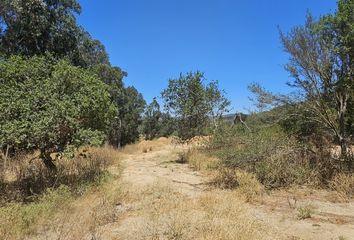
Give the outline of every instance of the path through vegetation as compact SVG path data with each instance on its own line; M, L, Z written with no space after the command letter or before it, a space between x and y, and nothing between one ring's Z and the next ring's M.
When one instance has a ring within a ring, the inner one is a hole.
M293 190L274 192L270 195L265 195L253 203L247 203L238 191L214 189L208 185L208 177L192 169L186 164L178 163L179 155L185 148L166 139L160 139L156 141L144 142L126 147L122 153L123 173L118 166L111 167L110 172L118 177L106 184L100 189L78 199L69 210L57 217L49 227L43 229L34 239L102 239L132 240L137 239L258 239L354 239L354 203L334 203L330 201L329 193L315 191ZM298 217L300 208L305 209L310 208L311 218L300 220Z

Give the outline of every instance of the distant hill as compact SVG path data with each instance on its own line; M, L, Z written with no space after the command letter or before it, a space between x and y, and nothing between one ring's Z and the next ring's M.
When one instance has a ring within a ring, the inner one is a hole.
M222 116L222 120L225 120L223 121L233 123L234 119L235 119L235 115L237 115L241 114L242 120L245 121L247 119L248 115L243 113L229 113L231 114L226 114Z

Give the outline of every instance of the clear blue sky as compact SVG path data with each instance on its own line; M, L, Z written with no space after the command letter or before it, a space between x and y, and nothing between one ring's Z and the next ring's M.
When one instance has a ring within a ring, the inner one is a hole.
M178 77L180 72L194 71L198 70L203 71L208 79L218 80L221 87L227 92L227 96L232 102L233 111L242 110L251 106L248 96L247 85L252 82L259 82L268 89L277 92L289 92L285 84L288 79L288 74L282 69L288 58L283 51L279 38L278 27L286 31L297 25L304 23L306 12L310 11L315 17L336 10L336 0L158 0L79 0L84 11L78 18L79 23L89 31L94 38L98 39L105 45L110 57L112 64L120 67L129 73L124 82L128 85L133 85L142 93L149 103L154 96L159 96L162 89L167 86L168 79Z

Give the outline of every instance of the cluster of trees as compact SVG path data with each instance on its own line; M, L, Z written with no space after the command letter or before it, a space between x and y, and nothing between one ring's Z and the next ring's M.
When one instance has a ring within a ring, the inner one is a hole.
M81 8L77 0L50 0L36 1L20 0L16 1L4 0L0 2L0 109L0 148L11 152L36 149L41 150L41 157L48 168L55 168L50 157L51 152L63 151L69 145L78 146L84 144L99 144L106 140L114 146L119 146L133 142L140 136L136 126L141 122L141 115L144 110L145 102L141 94L133 87L124 87L123 79L127 74L119 68L111 65L105 48L100 41L93 39L76 21L76 15L81 13Z
M81 8L76 0L16 0L2 0L0 4L0 109L0 152L12 152L37 149L41 150L41 157L48 168L55 168L49 153L62 151L69 146L79 146L85 144L100 144L105 141L117 147L134 142L143 134L148 139L174 134L184 139L206 134L206 129L217 129L219 120L228 109L230 103L219 88L217 81L207 81L202 72L190 72L169 80L167 88L160 93L165 106L162 111L156 98L145 108L146 104L142 95L133 87L125 87L123 81L127 74L118 67L112 66L105 48L101 42L92 38L76 21L76 15L81 13ZM341 147L342 156L347 158L349 152L348 144L353 139L354 128L354 0L339 0L337 12L322 17L316 20L308 14L306 24L295 28L288 34L281 33L281 39L286 52L291 56L286 68L294 80L288 84L298 90L294 95L275 95L267 91L257 84L250 86L251 91L256 94L258 105L262 110L277 107L275 120L301 137L330 135Z
M230 103L226 98L224 92L220 90L217 81L207 81L203 73L198 71L184 74L180 74L179 78L174 79L170 79L167 88L162 91L161 96L164 103L164 112L160 111L160 106L155 98L147 107L144 115L144 119L142 127L142 131L148 140L160 136L167 136L173 134L183 139L188 139L200 135L205 135L207 130L211 128L215 129L222 116L228 109Z
M124 87L123 78L128 75L118 67L111 65L105 48L101 42L92 38L76 21L76 15L81 13L81 8L77 0L44 0L40 1L16 0L2 0L0 4L0 109L0 152L11 153L22 151L40 150L42 160L49 169L56 170L51 158L51 153L64 151L70 146L76 147L86 144L100 144L107 142L116 147L135 142L142 133L147 139L174 134L186 139L202 133L211 120L216 121L229 104L215 81L205 84L205 78L201 72L183 74L177 79L170 80L167 89L161 94L165 102L165 111L161 111L160 107L156 99L145 109L146 104L141 94L133 87Z
M354 0L339 0L336 13L326 15L317 20L308 14L305 25L296 27L286 34L281 32L280 36L285 50L290 56L289 62L284 66L294 80L288 84L296 90L295 94L284 96L271 94L257 84L251 85L251 91L257 95L258 106L263 107L269 106L277 107L278 119L281 123L300 137L315 138L319 139L319 135L328 137L341 146L341 156L351 164L348 144L353 140L354 122L354 8Z

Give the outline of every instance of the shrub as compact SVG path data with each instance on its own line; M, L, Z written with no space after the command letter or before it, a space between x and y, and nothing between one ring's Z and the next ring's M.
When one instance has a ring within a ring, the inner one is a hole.
M302 157L297 150L294 151L293 147L287 146L282 149L276 151L270 156L266 159L256 162L254 170L258 180L268 188L275 188L287 186L294 184L300 184L309 183L312 174L309 164L306 160L304 161L301 159Z
M51 153L65 150L68 145L101 144L117 109L111 102L107 86L98 77L90 71L72 66L68 61L62 60L57 62L49 57L36 57L26 58L14 56L0 62L0 109L7 109L0 112L0 148L10 146L13 151L17 149L26 151L36 149L41 151L40 157L49 169L56 170L51 158Z
M352 174L339 173L332 179L330 183L330 187L337 192L338 196L343 200L346 201L354 196L354 175Z
M236 188L240 185L237 174L236 169L224 167L220 167L216 173L212 182L213 182L213 184L220 188L225 189L232 189Z
M238 192L244 197L246 202L250 202L254 201L264 193L264 187L257 179L256 175L254 174L243 171L238 171L237 174L239 185L237 189Z
M237 126L233 127L229 126L224 126L212 139L208 151L220 158L223 165L227 168L236 168L245 170L254 173L257 179L268 188L274 188L288 186L292 184L300 184L307 183L314 174L311 168L308 153L304 147L294 139L286 135L279 126L275 126L264 128L252 128L252 132Z
M219 163L219 160L215 157L209 155L203 152L205 150L201 149L191 148L185 154L186 162L194 169L198 171L209 170L216 169Z

